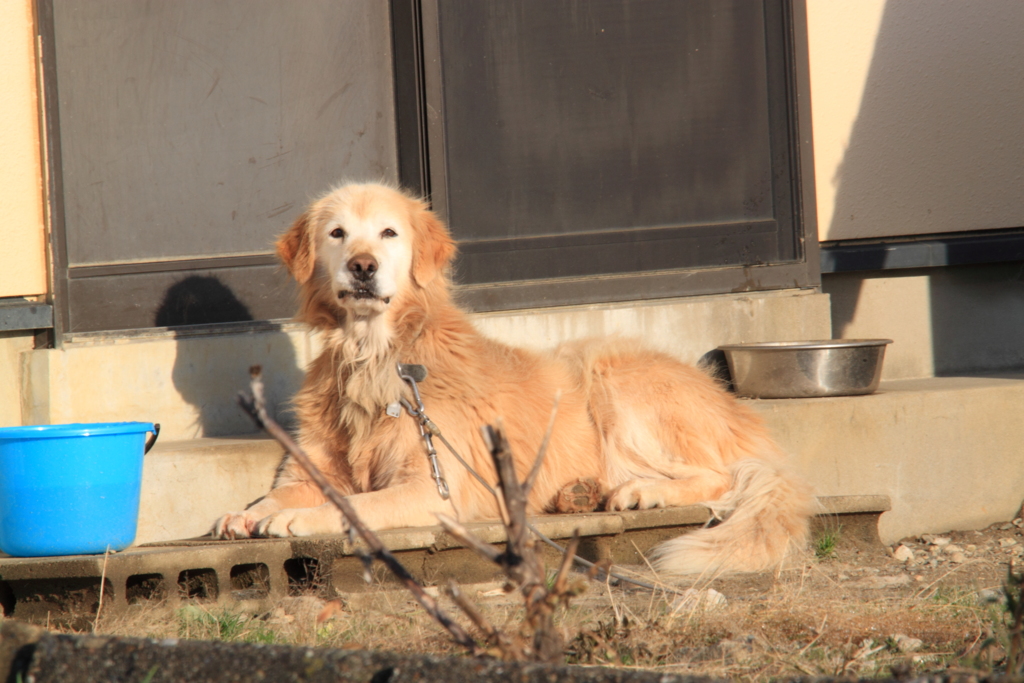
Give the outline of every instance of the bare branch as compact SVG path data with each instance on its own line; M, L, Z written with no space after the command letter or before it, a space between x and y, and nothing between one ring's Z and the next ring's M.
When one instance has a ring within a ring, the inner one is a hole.
M414 578L383 544L377 535L362 522L348 500L330 484L326 477L314 464L309 457L280 426L265 411L264 389L260 365L250 367L252 397L240 393L238 399L240 405L260 427L264 429L284 447L291 457L295 459L328 499L341 511L349 525L357 532L373 553L410 591L423 608L451 634L455 641L475 655L478 651L478 645L460 625L452 620L423 589Z
M504 561L507 575L518 582L525 602L526 620L533 632L532 644L528 655L534 661L555 661L562 653L562 636L554 625L553 608L558 602L545 586L543 566L536 551L526 515L527 503L526 493L515 472L514 459L499 421L495 426L485 428L484 435L491 449L509 519L506 528L508 540Z
M508 561L510 576L524 586L535 583L543 583L543 573L536 558L526 516L527 499L516 475L513 458L499 421L495 427L488 427L491 449L509 519L507 525L508 544L506 552L510 557Z
M555 396L548 424L544 436L533 465L522 486L525 496L528 498L545 458L558 410L561 394L560 389Z
M567 586L568 576L574 561L580 540L579 529L576 528L565 551L557 574L552 589L552 593L559 598L566 592Z
M495 564L503 565L501 552L492 546L479 540L467 529L457 521L441 513L436 513L435 516L448 533L461 543Z
M504 659L512 660L521 659L523 654L513 645L505 634L492 625L489 621L461 591L459 586L454 580L450 580L447 592L454 602L469 618L485 637L488 643L500 650Z

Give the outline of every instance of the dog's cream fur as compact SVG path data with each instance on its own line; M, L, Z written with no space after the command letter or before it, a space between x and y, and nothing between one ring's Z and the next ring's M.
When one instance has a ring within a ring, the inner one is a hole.
M451 501L442 500L431 477L425 448L413 418L386 416L386 406L412 394L396 373L396 362L425 364L430 374L420 386L426 411L453 445L484 478L495 483L496 475L478 428L501 417L521 476L529 469L541 443L555 395L561 396L548 453L529 500L530 513L548 511L561 488L579 477L592 477L601 484L609 511L707 503L724 522L665 542L655 552L656 567L669 574L762 569L778 565L792 545L804 543L813 499L805 485L789 473L760 419L701 371L626 339L595 339L565 343L549 354L512 348L481 336L451 299L446 270L456 250L451 237L424 202L382 185L346 185L317 200L278 241L277 252L301 286L300 320L323 332L325 349L311 365L296 401L300 444L373 529L435 524L439 511L466 521L499 518L496 500L442 447L438 448L442 469L451 489ZM215 523L214 534L223 538L341 533L343 519L295 462L287 457L270 493L245 511L227 514Z

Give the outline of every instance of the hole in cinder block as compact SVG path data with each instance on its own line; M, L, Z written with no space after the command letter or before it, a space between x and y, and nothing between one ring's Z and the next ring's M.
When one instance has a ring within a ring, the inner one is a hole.
M128 604L163 600L167 595L163 574L139 574L129 576L126 582L126 597Z
M8 617L13 615L16 604L16 598L9 584L4 581L0 581L0 608L2 608L2 616Z
M319 562L317 559L308 557L297 557L284 561L284 568L288 578L288 591L290 595L297 595L317 589L321 578Z
M370 678L370 683L389 683L395 676L397 670L393 667L389 667L378 671Z
M270 594L270 574L268 566L263 563L253 563L233 566L230 572L230 578L233 595L236 599L244 599L264 597Z
M215 602L219 594L219 590L216 572L211 568L185 570L180 573L178 579L179 594L184 599L190 599L202 602Z

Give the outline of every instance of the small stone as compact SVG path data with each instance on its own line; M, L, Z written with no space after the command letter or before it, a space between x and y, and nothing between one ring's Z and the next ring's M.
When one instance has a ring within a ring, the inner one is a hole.
M965 549L967 553L973 553L977 551L977 545L972 544L968 544Z
M913 551L906 546L901 544L894 549L893 554L893 559L899 562L907 563L913 559L914 555Z
M1005 592L1001 589L982 589L976 593L978 603L983 604L993 604L1003 602L1005 598Z
M1013 528L1013 527L1012 523L1006 523L999 526L999 530L1009 530Z
M931 544L935 546L939 546L939 547L948 545L951 542L949 537L944 537L938 536L940 537L934 537Z
M921 543L930 544L936 536L929 534L925 534L920 536Z
M964 549L954 544L950 544L943 547L943 552L948 555L952 555L958 553L962 553Z
M705 610L709 611L722 608L728 604L725 596L714 589L699 590L691 588L675 599L671 607L672 614L677 614L683 611Z
M914 577L914 581L919 583L924 581L924 579L923 575L915 575Z
M966 556L961 552L956 552L951 554L949 558L950 562L957 564L963 564L966 560Z
M923 641L919 639L910 637L903 634L897 634L890 637L895 644L900 653L909 653L919 651L923 646Z
M1004 538L999 540L999 546L1002 548L1008 548L1013 546L1017 544L1017 540L1012 538Z
M1016 518L1011 523L1015 526L1020 528L1023 524L1024 526L1024 521L1020 518Z

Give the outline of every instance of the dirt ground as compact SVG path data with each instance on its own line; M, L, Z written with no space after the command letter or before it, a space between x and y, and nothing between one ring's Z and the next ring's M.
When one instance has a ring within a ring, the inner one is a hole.
M779 573L717 578L654 591L621 582L586 581L586 590L559 615L567 663L627 667L763 681L780 676L825 675L889 676L952 669L1002 670L1009 642L1003 587L1010 564L1024 553L1020 519L977 531L961 531L909 539L888 548L844 543L842 527L820 532L806 555ZM98 621L99 633L214 639L451 654L461 653L444 631L403 592L378 587L330 601L316 595L288 598L268 614L223 613L192 604L173 613L141 612ZM500 583L463 587L491 622L511 635L520 626L522 614L518 592L506 593ZM623 573L655 584L659 580L645 567L623 567ZM439 590L441 605L471 630L468 621Z

